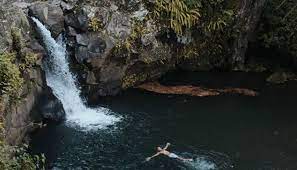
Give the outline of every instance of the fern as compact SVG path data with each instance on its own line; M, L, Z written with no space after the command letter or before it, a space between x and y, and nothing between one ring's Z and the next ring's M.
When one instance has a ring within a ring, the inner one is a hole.
M102 23L98 18L94 17L90 19L88 25L90 30L96 32L100 31L103 27L103 24Z
M173 31L177 34L181 35L183 32L185 28L190 28L196 24L201 16L199 9L199 6L202 4L197 3L193 4L189 4L186 0L156 0L154 12L154 18L158 18L162 17L165 18L166 22ZM193 6L196 8L191 8L189 7ZM193 1L190 2L193 3Z
M205 28L206 33L207 32L218 31L222 31L224 27L226 27L230 21L231 19L232 21L233 17L234 14L232 10L224 10L219 16L215 17L212 18L209 22Z

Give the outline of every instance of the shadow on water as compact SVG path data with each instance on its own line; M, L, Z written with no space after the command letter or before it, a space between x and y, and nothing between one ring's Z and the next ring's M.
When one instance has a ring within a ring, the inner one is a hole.
M56 125L51 125L32 134L31 148L34 153L45 153L50 167L54 167L62 169L145 169L149 170L186 169L231 169L234 165L234 169L297 169L297 116L296 112L297 82L292 82L286 85L272 86L265 84L263 77L257 77L253 75L255 83L250 78L248 82L250 88L256 88L260 91L260 95L256 97L250 97L234 95L227 95L201 98L197 97L169 95L162 95L131 89L116 97L106 98L92 105L97 106L104 106L123 117L121 121L105 130L82 132L62 124ZM173 143L169 150L183 157L192 157L196 160L189 164L162 156L155 158L149 162L143 163L145 158L152 155L156 150L156 146L163 145L167 142ZM221 78L224 86L238 85L230 82ZM243 87L245 79L243 75L239 75L239 83ZM198 80L208 82L211 87L213 80L205 75L206 80ZM217 77L227 77L227 74L221 74ZM190 80L194 83L200 84L201 82Z

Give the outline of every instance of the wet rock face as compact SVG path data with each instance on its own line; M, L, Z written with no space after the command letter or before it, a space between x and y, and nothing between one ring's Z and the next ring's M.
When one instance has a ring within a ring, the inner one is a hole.
M145 17L139 14L135 19L134 11L130 12L120 10L113 2L105 2L103 6L94 7L85 5L75 11L67 12L65 18L65 22L67 29L68 45L74 50L73 54L77 62L88 66L82 73L84 81L87 85L87 94L93 98L97 96L115 95L119 93L123 88L127 88L151 78L158 78L174 66L172 55L168 46L159 42L155 37L159 34L153 21L144 22L146 32L132 41L126 42L131 36L134 27L133 20ZM90 27L89 23L93 18L97 18L100 29L95 31ZM130 45L129 49L125 48ZM141 10L144 10L142 6Z
M23 71L22 76L24 80L23 87L21 93L22 98L18 102L14 102L10 100L8 96L2 96L2 100L4 101L0 114L4 117L5 121L5 126L6 134L5 139L9 144L16 145L20 143L24 138L29 131L32 130L32 122L34 121L31 114L33 109L36 105L39 100L40 94L44 92L46 88L45 76L41 68L41 61L45 51L43 48L34 37L33 34L34 31L31 26L29 20L27 16L27 7L30 6L30 0L18 2L8 0L6 1L0 1L0 53L5 52L12 52L17 49L13 45L12 36L11 34L12 30L17 30L20 34L20 38L22 45L18 46L21 53L25 54L32 53L36 54L38 57L38 59L33 67L29 70Z
M178 67L190 70L208 70L231 64L233 69L242 69L245 61L245 52L248 47L248 43L251 38L260 16L264 4L266 0L254 1L256 0L245 0L240 3L237 16L236 27L240 32L238 36L234 41L230 51L233 51L229 60L219 58L215 59L207 56L199 58L195 61L177 63L178 57L173 51L175 51L174 47L169 47L159 41L157 37L162 34L153 20L147 20L143 23L145 30L140 37L136 38L137 45L125 42L132 35L135 27L133 20L143 21L143 19L147 14L147 10L137 1L133 1L133 8L128 8L129 4L123 4L118 1L105 1L99 6L82 5L80 9L67 12L65 19L66 27L68 28L67 35L69 40L74 40L68 43L74 50L74 55L77 62L89 66L80 74L84 75L84 80L88 87L87 94L94 96L114 95L123 89L136 85L145 81L158 78L169 70L176 69L176 62ZM89 23L92 18L98 19L101 27L98 31L93 31L90 27ZM131 46L128 52L119 48L119 45L124 45Z
M82 10L81 10L76 13L71 13L65 16L65 21L66 25L70 26L76 29L77 30L86 32L88 29L88 17L86 13Z
M52 33L53 36L56 37L64 30L64 19L63 12L61 8L59 3L55 4L56 3L38 2L36 2L29 6L29 15L37 18L49 28Z
M51 92L43 96L47 97L46 98L46 100L45 100L39 104L40 109L39 109L42 114L42 118L48 121L61 122L65 120L66 116L66 114L63 108L63 106L61 102L60 102Z
M25 12L23 12L20 8L13 6L2 6L0 2L0 49L0 53L9 50L12 46L11 28L17 28L17 29L21 28L22 35L25 40L31 40L30 35L29 33L31 29L29 22L27 19Z
M93 58L101 59L106 57L110 51L114 46L113 42L112 41L108 36L104 36L104 35L100 33L96 33L88 32L89 33L76 34L75 37L76 42L75 49L75 56L76 60L81 64L84 60L89 61Z
M178 58L175 47L164 44L157 38L162 34L157 25L153 20L143 20L149 12L139 0L127 1L114 0L110 1L104 0L99 2L95 1L86 2L74 0L63 1L57 0L52 0L45 2L30 2L28 6L29 14L36 17L44 23L51 31L55 37L64 30L66 31L68 50L75 61L84 67L79 74L84 82L87 86L87 94L94 96L114 95L123 89L131 87L145 81L158 78L170 70L175 69L177 64L179 68L191 70L210 70L227 64L224 62L230 62L229 65L236 69L242 68L245 61L245 52L253 33L263 6L266 0L244 0L240 2L240 6L237 12L237 26L239 34L232 44L234 44L232 56L229 61L219 58L215 60L210 57L202 57L194 61L177 62ZM139 30L145 30L140 35L135 37L135 25L134 21L141 21L144 27ZM96 22L92 23L92 19L96 19ZM134 35L133 41L126 41L131 39ZM91 27L95 26L96 30Z

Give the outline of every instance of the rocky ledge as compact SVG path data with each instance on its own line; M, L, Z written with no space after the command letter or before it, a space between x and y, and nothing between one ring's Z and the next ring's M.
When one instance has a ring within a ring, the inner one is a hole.
M123 1L114 0L110 1L104 0L99 2L95 1L84 2L73 0L66 1L52 0L54 1L36 2L28 4L29 15L36 17L50 29L54 37L64 31L67 38L67 47L73 62L74 70L77 70L86 94L93 98L101 96L112 95L118 94L121 90L141 84L147 81L155 80L159 78L170 70L182 68L188 70L198 70L225 69L226 65L231 66L227 69L242 68L245 61L245 52L248 46L248 42L253 34L256 25L259 19L265 0L256 1L252 0L245 0L239 3L235 3L234 12L234 21L233 28L242 33L234 38L226 39L224 43L229 45L226 49L226 53L217 58L207 54L203 56L197 54L186 50L187 56L190 52L192 57L186 57L184 53L180 53L181 49L187 48L188 40L194 39L186 36L178 37L169 32L164 32L163 26L155 20L150 17L151 11L149 7L153 5L154 1L144 2L139 0ZM202 44L211 43L205 40Z
M2 92L0 98L0 110L1 124L4 123L5 132L4 137L7 143L13 145L18 144L22 141L29 131L35 128L35 125L42 121L43 117L52 118L47 115L40 115L41 110L46 110L46 104L51 103L61 109L62 107L60 102L52 95L51 90L46 86L45 75L42 69L42 60L46 55L44 50L36 38L34 29L31 26L30 22L31 22L27 12L31 2L0 1L0 53L1 57L5 57L7 53L14 54L16 60L12 63L15 67L15 74L21 74L15 76L20 76L22 83L18 93L19 93L18 97L14 98ZM26 54L30 54L34 58L30 64L28 58L23 58ZM63 110L60 111L61 115L59 118L63 118ZM46 113L53 112L47 109Z

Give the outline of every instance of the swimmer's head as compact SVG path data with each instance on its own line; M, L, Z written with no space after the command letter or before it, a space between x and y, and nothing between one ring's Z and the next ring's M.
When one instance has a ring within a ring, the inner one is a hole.
M159 151L162 151L162 148L161 147L157 147L158 152Z

